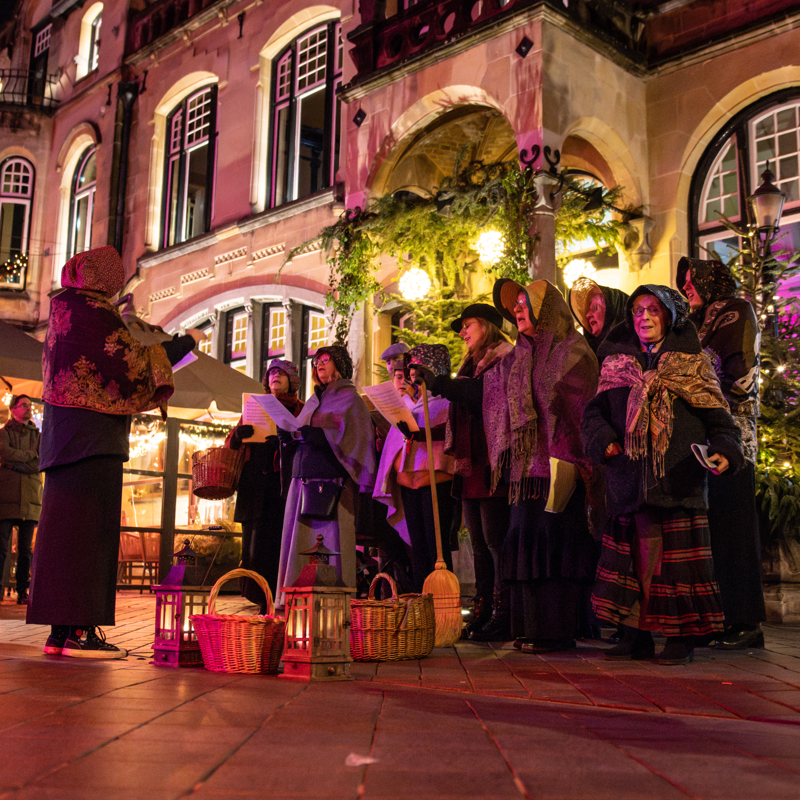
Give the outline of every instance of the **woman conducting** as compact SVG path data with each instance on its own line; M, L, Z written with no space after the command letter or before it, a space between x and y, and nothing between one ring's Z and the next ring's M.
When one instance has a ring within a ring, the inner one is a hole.
M605 653L610 659L642 659L654 655L653 630L668 637L659 661L664 664L685 664L692 660L695 637L722 631L722 613L713 573L707 517L707 490L706 469L692 452L692 444L708 445L708 460L716 472L736 471L743 462L739 431L728 409L710 362L701 349L696 330L688 320L688 308L679 294L666 286L644 285L635 290L627 303L626 320L609 334L599 351L603 364L598 392L585 411L582 429L587 453L596 464L606 464L607 507L612 523L603 540L592 605L598 617L626 626L621 643Z

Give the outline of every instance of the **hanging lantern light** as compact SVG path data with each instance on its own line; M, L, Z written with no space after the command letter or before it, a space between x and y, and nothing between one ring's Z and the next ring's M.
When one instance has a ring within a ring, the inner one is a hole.
M505 251L505 240L503 236L499 231L493 230L484 230L480 234L476 243L475 248L483 262L491 264L497 263L502 257Z
M564 282L567 288L571 288L574 283L581 277L591 278L596 273L596 269L590 261L583 259L573 259L564 267L563 274Z
M430 293L432 285L429 275L423 270L417 267L414 267L404 272L399 279L399 287L401 295L406 299L412 301L420 300L425 297Z

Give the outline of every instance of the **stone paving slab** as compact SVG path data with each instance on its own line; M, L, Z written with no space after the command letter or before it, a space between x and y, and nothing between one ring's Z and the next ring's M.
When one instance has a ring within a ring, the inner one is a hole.
M269 676L217 674L200 669L161 669L150 665L154 598L126 592L118 600L118 623L109 638L133 649L130 658L113 662L84 662L42 655L43 629L24 625L24 608L0 606L0 781L0 800L74 800L289 798L456 800L514 798L529 800L627 800L798 798L800 788L800 626L766 626L767 649L748 652L699 651L693 664L667 668L651 662L609 662L601 657L607 643L583 642L573 652L535 656L517 652L509 646L463 642L418 661L352 664L353 682L307 684ZM240 598L221 597L220 610L232 613L242 608Z

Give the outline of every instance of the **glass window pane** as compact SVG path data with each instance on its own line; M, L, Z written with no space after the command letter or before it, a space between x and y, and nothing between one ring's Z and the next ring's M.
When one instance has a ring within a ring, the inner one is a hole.
M281 355L285 352L286 324L286 313L284 308L279 309L273 308L270 312L269 344L268 351L270 357Z
M774 119L772 113L756 123L755 132L757 138L774 134L775 130Z
M721 210L721 204L719 199L707 203L706 207L705 222L711 222L718 221L719 217L719 213Z
M775 153L774 140L770 139L768 139L757 142L756 149L756 158L759 163L768 160L773 160L775 157Z
M297 51L298 67L297 86L299 92L325 81L327 34L327 27L299 39Z
M133 473L128 473L123 475L122 503L120 525L131 527L161 527L162 517L163 481L160 477L150 476Z
M295 198L289 196L287 184L288 178L290 133L289 128L289 122L290 116L288 108L283 108L278 112L276 124L275 167L274 173L275 177L275 206Z
M93 151L89 158L87 158L77 180L77 188L79 189L84 187L91 183L95 182L97 177L95 152Z
M296 200L326 187L328 183L322 169L323 152L325 141L325 108L326 92L323 90L304 97L298 102L299 134L299 152L297 190Z
M91 194L86 194L75 201L74 209L73 236L74 245L73 250L74 253L80 253L90 248L91 221L89 220Z
M189 153L187 159L187 177L185 219L185 228L188 239L204 232L204 226L206 195L206 184L208 169L208 145L207 142Z
M736 193L738 185L737 177L735 173L728 173L723 175L722 184L723 182L722 190L724 195L730 195Z
M726 150L721 161L720 165L722 172L732 171L736 171L736 148L732 143Z
M798 181L795 179L781 184L781 189L786 193L786 203L794 202L800 199L800 195L798 192Z
M787 178L796 177L798 174L798 159L796 155L789 158L783 158L778 161L778 178L782 181Z
M719 177L715 177L709 182L708 194L708 198L710 199L719 197L720 193L720 181Z
M172 161L170 165L169 177L168 220L168 234L167 245L170 246L183 240L182 232L177 215L178 215L178 205L180 197L179 170L179 160L176 156Z
M129 460L125 465L125 469L157 471L163 471L166 442L166 424L158 417L147 415L136 415L132 418L131 431L129 437Z
M19 203L10 203L4 202L0 207L0 264L3 264L13 256L23 252L23 241L27 209L26 205Z
M786 155L797 151L797 136L796 131L792 131L778 136L778 155Z
M723 208L723 212L726 217L731 218L738 215L738 198L734 196L729 196L724 198Z
M777 130L782 131L789 130L796 127L796 107L780 110L777 114Z

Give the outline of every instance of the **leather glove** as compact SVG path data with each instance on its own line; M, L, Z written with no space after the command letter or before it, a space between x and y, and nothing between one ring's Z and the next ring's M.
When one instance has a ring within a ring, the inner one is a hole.
M407 423L401 420L397 422L396 426L407 440L412 438L413 435Z
M309 425L304 425L298 429L302 439L305 442L317 446L323 446L327 441L322 428Z
M291 432L287 431L283 429L277 428L277 434L279 441L282 446L288 446L293 444L294 440L292 436Z
M236 426L231 441L231 449L237 450L240 448L243 439L251 437L254 433L254 426L247 424Z
M435 377L432 371L419 364L414 364L413 367L416 372L416 374L413 382L417 385L422 386L423 379L428 389L434 381Z

